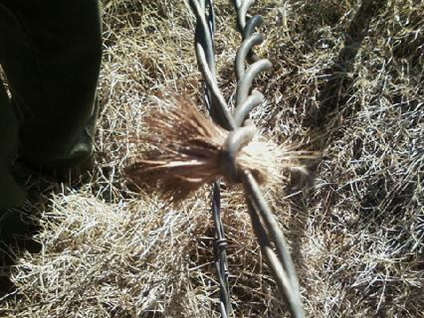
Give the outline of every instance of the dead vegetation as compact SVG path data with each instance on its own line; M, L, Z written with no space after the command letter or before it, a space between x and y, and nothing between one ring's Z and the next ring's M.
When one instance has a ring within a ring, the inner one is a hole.
M204 185L210 185L219 178L224 178L228 185L240 182L234 174L226 169L228 159L226 155L225 145L229 132L217 125L209 118L199 112L196 105L189 101L180 98L168 103L163 111L151 113L144 118L144 123L149 133L135 136L131 142L142 146L133 163L125 169L127 175L133 186L146 191L152 191L160 194L163 199L177 207L185 200L192 196ZM313 154L296 153L263 138L258 133L255 126L246 127L252 134L252 139L244 144L238 152L235 161L235 172L249 170L261 186L265 185L270 189L281 185L285 175L289 169L302 169L298 159L311 157L316 158Z
M263 30L266 40L258 53L272 59L274 70L256 82L269 101L254 112L253 119L264 134L276 141L302 145L297 150L318 150L324 153L320 160L307 162L312 178L293 175L283 188L270 193L273 205L290 242L300 278L307 317L422 317L424 310L423 290L424 278L424 72L424 5L421 0L323 1L276 1L260 0L251 11L264 15L266 24ZM25 253L8 274L17 288L0 300L0 317L218 317L217 304L218 289L213 264L212 233L207 190L202 191L175 210L154 195L129 191L122 171L144 145L130 143L130 136L148 134L144 120L149 112L163 112L164 100L183 94L199 104L201 86L193 48L193 18L185 1L104 0L103 4L105 48L99 91L102 107L97 144L96 167L88 184L49 186L33 209L41 212L41 231L37 238L42 245L41 253ZM240 192L224 191L223 205L228 243L234 317L281 317L285 311L257 247ZM231 1L216 1L220 84L228 97L234 89L232 66L235 50L240 40L235 29ZM38 191L40 180L30 179L28 184Z

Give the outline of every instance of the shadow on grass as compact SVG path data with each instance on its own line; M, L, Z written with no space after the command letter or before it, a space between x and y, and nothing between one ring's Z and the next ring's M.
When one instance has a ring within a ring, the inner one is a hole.
M354 80L353 78L349 77L349 73L353 71L354 63L373 18L377 16L384 8L387 2L386 0L372 0L370 1L364 1L356 13L346 31L344 45L331 67L323 72L328 75L328 79L320 88L321 93L318 98L318 102L322 106L308 114L303 123L304 127L311 128L312 136L316 142L314 150L323 152L332 141L328 136L328 126L331 122L333 118L337 117L339 111L345 107L350 96L349 90ZM308 208L309 194L303 189L313 189L316 170L320 160L310 160L308 165L311 174L308 178L301 174L296 174L293 179L287 190L289 199L298 209L292 216L290 221L291 229L288 235L291 242L291 247L293 251L297 251L301 250L302 240L305 236L305 228L309 215ZM293 259L297 268L302 268L304 263L302 253L293 253ZM356 112L360 109L352 109L351 114ZM307 286L302 281L302 285Z
M328 79L320 89L321 93L318 99L321 107L310 113L304 122L304 126L313 128L326 129L326 124L330 122L333 117L337 116L339 110L344 108L350 96L349 91L354 79L349 77L349 73L353 71L354 63L360 48L369 28L372 19L377 16L386 5L387 0L373 0L369 1L364 1L358 10L346 31L344 45L339 54L330 68L323 73L328 75ZM322 149L326 148L327 142L322 145Z
M40 192L35 191L36 184L33 184L28 190L28 198L22 208L4 209L0 210L0 303L6 299L8 295L14 293L15 287L11 281L10 276L13 268L25 252L36 253L41 252L41 244L34 239L34 237L40 229L40 221L41 211L39 208L45 205L49 201L49 197Z
M25 253L39 253L42 249L41 243L37 241L36 236L41 231L41 221L44 211L49 211L51 204L54 195L63 191L63 188L75 188L80 186L86 181L82 178L71 182L69 179L62 179L58 180L56 177L43 175L39 172L29 169L19 163L14 169L17 178L21 184L25 184L28 197L22 208L4 209L0 210L0 317L1 315L1 304L8 299L16 296L17 287L12 283L11 276L14 266L16 266Z

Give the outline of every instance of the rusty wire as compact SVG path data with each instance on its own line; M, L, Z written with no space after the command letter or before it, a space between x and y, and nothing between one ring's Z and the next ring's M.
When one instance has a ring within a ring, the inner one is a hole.
M256 90L252 90L252 83L259 73L271 68L272 64L266 59L260 59L253 51L253 47L263 42L263 36L254 33L256 28L263 23L263 19L260 15L247 18L247 12L255 0L233 0L237 18L238 28L244 39L237 52L235 62L235 69L237 84L234 113L230 112L226 101L219 88L216 76L216 67L214 42L215 28L215 20L213 0L189 0L197 21L195 41L197 61L205 83L205 103L214 121L231 132L224 146L226 159L226 168L233 181L242 182L246 196L246 201L252 221L253 228L262 252L281 294L285 301L292 316L297 318L304 317L297 276L286 241L277 221L260 190L258 183L249 171L237 171L235 160L238 150L251 140L255 130L248 118L250 110L264 102L264 96ZM227 243L224 236L224 228L221 218L219 180L213 184L212 199L212 209L215 227L215 261L220 289L220 306L221 316L225 318L231 315L230 289L228 283L228 269L226 247Z

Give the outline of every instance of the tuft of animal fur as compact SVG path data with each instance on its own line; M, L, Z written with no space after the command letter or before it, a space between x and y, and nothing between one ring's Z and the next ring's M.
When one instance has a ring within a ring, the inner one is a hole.
M222 176L231 184L231 180L226 176L222 158L223 146L229 132L215 124L211 119L205 117L192 103L184 101L161 112L148 115L145 121L149 133L141 137L138 141L148 146L149 150L142 152L140 157L126 169L126 173L134 183L141 187L145 185L158 191L166 199L176 204L195 193L202 185L211 183ZM265 142L261 136L256 136L253 140L239 151L236 158L238 171L249 170L255 177L259 184L276 184L282 180L282 168L287 167L299 166L294 155L283 148L272 142Z

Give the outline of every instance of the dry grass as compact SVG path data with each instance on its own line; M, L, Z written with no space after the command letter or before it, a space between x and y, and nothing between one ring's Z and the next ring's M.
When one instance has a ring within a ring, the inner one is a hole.
M259 51L273 61L276 69L256 82L269 101L254 112L253 119L264 135L275 141L302 145L298 150L322 150L322 160L307 162L315 178L305 178L295 173L281 190L270 191L274 207L292 247L300 278L307 317L423 317L424 261L424 75L424 5L421 0L365 1L276 1L260 0L252 11L262 13L267 21L263 31L266 41ZM198 101L200 86L193 48L193 20L185 1L104 0L105 52L99 91L102 105L96 167L89 184L76 186L47 184L51 190L43 190L42 201L33 207L41 212L42 230L37 238L44 246L39 254L26 253L12 269L11 278L18 288L0 303L0 317L219 317L216 302L218 290L212 260L212 233L207 190L201 191L178 209L173 209L153 195L132 193L122 175L125 165L133 160L142 146L131 143L128 136L148 134L144 120L146 113L163 111L166 103L159 102L177 94ZM236 317L282 317L284 310L253 237L241 194L234 190L224 192L223 203L226 232L229 239L230 282ZM228 97L233 92L232 63L239 37L234 30L234 21L230 1L217 1L218 43L220 82Z

